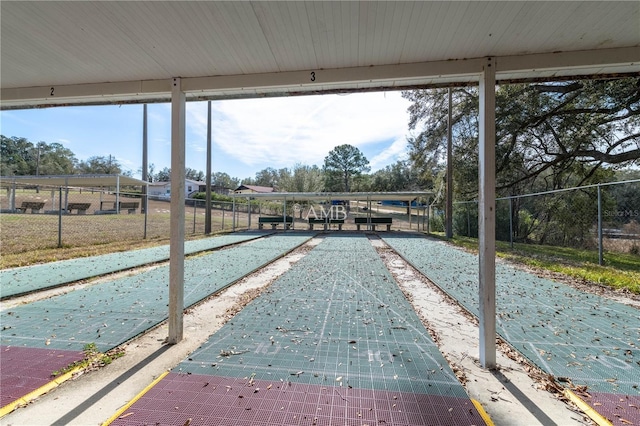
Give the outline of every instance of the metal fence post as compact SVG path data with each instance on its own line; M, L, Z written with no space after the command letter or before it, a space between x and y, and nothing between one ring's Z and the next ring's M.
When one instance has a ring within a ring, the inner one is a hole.
M512 207L513 198L509 198L509 217L510 237L510 246L513 250L513 243L514 245L513 236L513 205Z
M145 188L145 193L142 195L144 200L144 226L143 239L147 239L148 216L149 197L147 188Z
M15 201L16 195L16 183L14 180L12 188L12 192L10 200L10 207L11 211L15 212L16 210L16 199Z
M602 204L601 189L601 185L598 185L597 188L598 210L598 251L598 255L599 265L603 265L604 262L603 257L603 238L602 215Z
M59 199L58 220L59 218L58 225L58 248L62 248L62 187L59 187Z
M251 198L249 197L247 197L247 201L248 219L248 229L252 228L251 227L251 201L250 203Z
M197 199L193 199L193 207L194 205L193 214L193 234L195 234L196 230L196 223L197 205Z

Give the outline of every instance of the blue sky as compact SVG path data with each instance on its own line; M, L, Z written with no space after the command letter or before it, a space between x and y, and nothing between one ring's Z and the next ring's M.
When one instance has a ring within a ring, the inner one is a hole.
M377 92L358 94L216 101L212 102L212 137L213 149L212 172L225 172L236 178L254 177L256 172L269 167L277 169L301 164L322 166L326 154L337 145L347 143L358 147L370 161L371 169L375 171L406 157L406 145L409 102L401 97L399 92ZM6 136L24 137L33 142L60 143L73 151L80 161L93 156L114 156L124 168L139 178L142 159L142 105L122 105L118 106L67 107L4 111L0 112L0 132ZM188 102L187 107L186 130L186 167L206 171L207 102ZM154 163L156 171L170 166L170 104L149 104L148 110L149 163Z

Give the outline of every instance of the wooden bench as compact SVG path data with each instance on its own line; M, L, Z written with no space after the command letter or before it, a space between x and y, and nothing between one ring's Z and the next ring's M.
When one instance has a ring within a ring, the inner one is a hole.
M21 211L24 213L27 209L31 209L31 213L39 213L44 207L45 203L43 202L35 202L26 201L22 202L21 207L16 209Z
M139 202L120 202L119 205L119 210L121 211L125 209L127 210L129 215L130 214L135 213L139 206Z
M386 224L387 231L391 231L392 217L369 217L371 218L363 217L358 217L354 219L358 231L360 230L360 226L364 224L365 225L370 225L372 231L376 231L376 224Z
M309 218L308 221L309 225L309 229L312 230L314 229L314 224L323 224L324 226L324 230L326 231L328 227L329 224L337 224L338 226L338 230L342 231L342 227L344 223L344 219L327 219Z
M266 217L259 217L258 219L259 229L263 229L264 224L271 224L273 230L275 230L278 224L284 224L286 229L290 229L293 222L293 217L289 216L284 217L282 216L270 216Z
M100 210L103 214L112 213L115 211L121 211L126 209L129 214L135 213L139 206L139 202L119 202L119 208L118 210L116 202L101 201L100 206ZM104 209L103 206L105 203L114 205L112 209Z
M76 210L78 215L82 215L86 214L87 211L91 205L91 203L68 203L67 206L67 210L70 214L73 210Z

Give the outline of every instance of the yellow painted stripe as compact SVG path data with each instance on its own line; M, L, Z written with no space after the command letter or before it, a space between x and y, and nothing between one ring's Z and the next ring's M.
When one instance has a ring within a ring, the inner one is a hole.
M82 370L84 367L77 367L58 377L37 389L18 399L0 408L0 419L20 406L26 405L30 402L39 397L54 389L64 382L72 378L74 374Z
M169 371L165 371L157 378L150 384L146 387L130 401L120 409L112 416L106 421L101 426L107 426L117 419L122 415L137 401L143 396L151 389L161 380L169 373Z
M599 413L592 407L573 392L569 389L565 389L563 393L567 398L575 404L588 416L599 426L612 426L612 423Z
M486 425L487 426L495 426L490 417L486 412L480 402L474 399L471 399L472 402L484 421Z

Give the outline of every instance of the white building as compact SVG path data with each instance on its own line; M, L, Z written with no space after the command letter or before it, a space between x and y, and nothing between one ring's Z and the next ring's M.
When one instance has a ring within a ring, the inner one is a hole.
M152 197L164 198L169 199L171 195L171 182L155 182L149 183L148 190L148 195ZM185 179L185 198L190 198L194 194L198 192L204 192L206 189L206 183L204 182L187 179Z

